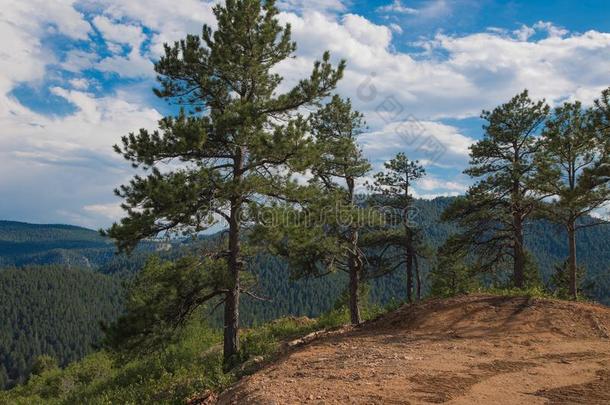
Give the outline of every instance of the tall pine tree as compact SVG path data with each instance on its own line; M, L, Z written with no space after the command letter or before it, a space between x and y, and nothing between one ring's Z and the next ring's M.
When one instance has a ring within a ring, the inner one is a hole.
M569 283L568 290L571 297L576 299L578 294L577 277L576 233L579 229L605 223L605 221L589 220L583 221L584 217L610 200L610 189L607 176L603 182L598 175L599 169L609 159L600 139L596 122L595 111L591 109L584 109L580 102L567 103L555 109L553 115L546 123L541 146L537 154L538 172L537 187L542 194L551 198L549 203L541 204L540 209L547 218L564 226L568 237L568 273Z
M384 163L385 170L376 174L374 183L369 186L370 190L379 195L378 202L382 204L385 213L390 219L390 223L398 224L399 228L391 228L381 231L371 233L367 238L372 242L381 247L383 253L394 251L402 252L401 257L391 257L392 266L405 266L407 279L407 300L412 303L414 288L414 275L417 282L416 293L417 299L421 299L421 286L422 282L419 267L419 259L422 255L423 246L420 233L416 226L414 215L412 189L415 182L425 176L425 171L418 161L410 161L405 154L401 152L392 159ZM388 261L381 258L380 263Z
M196 234L211 225L213 218L222 218L228 225L228 244L216 254L226 260L225 286L217 291L224 298L224 354L227 364L238 351L240 276L245 269L241 241L242 227L254 221L249 207L281 195L284 188L290 186L290 171L306 160L299 156L307 150L306 122L297 112L301 107L312 106L328 95L342 75L344 62L335 67L331 66L329 54L325 53L321 62L316 62L312 74L286 93L278 95L278 87L283 78L272 71L277 64L291 57L297 46L291 40L290 26L281 26L277 19L278 12L273 0L227 0L221 5L216 5L213 10L217 20L217 30L204 26L201 36L189 35L185 39L165 47L165 55L154 65L161 88L154 90L158 96L183 107L179 116L161 119L158 130L151 132L144 129L123 138L122 145L114 148L136 167L145 169L145 175L136 175L131 182L116 191L124 200L123 207L128 215L107 231L121 250L130 250L142 239L165 233Z
M330 234L337 239L337 244L343 246L343 254L336 256L335 263L349 274L349 306L352 324L357 324L361 322L359 295L365 260L364 254L359 245L360 229L362 227L360 209L356 204L356 182L368 173L370 166L357 143L357 137L364 131L365 125L363 114L353 111L350 100L343 100L335 95L328 104L312 117L312 129L321 154L321 159L312 169L314 176L313 182L326 193L338 197L335 201L336 212L328 218L333 222L326 225L334 232ZM342 220L349 218L346 223Z
M255 235L259 243L265 243L271 253L287 258L294 277L314 276L319 277L337 271L343 271L349 275L348 300L352 324L361 323L360 305L359 301L364 272L365 257L360 243L361 229L369 224L368 210L358 205L356 191L357 181L369 171L370 167L356 141L366 126L361 113L352 110L351 102L335 95L330 102L310 117L312 134L315 140L318 158L311 167L311 177L300 204L290 201L283 205L268 208L267 217L282 218L280 222L258 226Z
M447 247L448 251L466 249L476 256L475 269L490 271L504 265L512 265L512 280L515 287L522 288L526 283L527 256L524 244L524 223L532 213L536 202L534 190L531 185L535 172L534 156L539 146L537 137L549 112L549 108L544 101L532 102L526 89L506 103L490 111L483 111L481 118L486 120L484 138L471 146L470 167L464 172L479 181L468 190L467 196L457 199L444 214L444 219L455 221L462 229L461 234L451 239Z

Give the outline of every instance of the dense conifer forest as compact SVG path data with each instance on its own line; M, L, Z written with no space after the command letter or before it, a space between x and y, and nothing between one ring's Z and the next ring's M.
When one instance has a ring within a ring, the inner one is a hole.
M23 380L29 373L38 355L50 354L64 365L94 350L101 342L100 321L111 322L121 313L124 297L123 285L144 265L147 255L154 254L169 259L188 254L194 246L205 245L219 236L208 237L199 241L173 242L169 250L139 252L130 257L115 255L113 246L94 231L76 227L36 225L4 222L0 228L5 250L0 258L7 263L25 263L22 267L5 266L0 272L2 327L0 345L0 358L6 374L3 381L6 385ZM328 277L293 279L284 259L260 255L253 262L253 273L257 276L259 295L273 298L270 302L243 296L244 304L242 310L243 324L247 326L259 324L287 315L316 317L335 307L344 292L347 279L345 274L337 273ZM610 256L606 247L610 244L610 227L602 226L587 229L579 235L580 258L586 270L585 282L586 292L591 298L610 306L610 277L607 266ZM567 253L564 229L544 221L535 221L527 228L526 244L535 255L544 283L551 287L553 275ZM440 246L455 230L455 226L439 221L441 214L454 199L449 197L430 200L416 200L417 218L426 240L435 247ZM406 296L406 274L401 270L389 275L371 280L368 287L368 302L386 304ZM430 272L435 260L422 262L424 296L429 294L431 281ZM211 326L221 326L221 311L216 310L209 320ZM92 269L83 268L79 264L88 262L96 266ZM66 254L52 254L60 250ZM19 246L12 251L9 246ZM95 243L93 250L88 243Z
M48 266L30 266L19 268L8 268L0 271L0 317L1 321L0 338L0 381L4 387L21 382L30 374L34 361L38 356L45 355L51 356L62 366L79 359L90 352L99 344L102 334L100 322L114 319L122 311L122 290L119 280L99 273L56 265Z
M77 401L75 386L98 401L142 401L137 390L161 381L147 402L169 392L168 401L181 401L196 388L220 389L246 371L247 363L259 354L273 354L279 338L346 323L355 327L395 304L481 291L537 295L574 300L595 300L610 306L610 226L596 214L610 201L610 87L586 107L576 101L553 107L545 100L532 99L526 89L489 111L483 111L481 136L469 148L470 163L464 172L472 184L463 196L416 199L413 187L426 176L426 162L412 160L400 149L374 171L357 138L367 131L366 117L336 91L348 64L322 49L307 74L287 85L275 69L294 56L297 44L291 40L291 26L281 24L275 1L227 0L212 7L216 23L165 47L154 68L158 80L154 95L178 108L158 121L157 129L142 128L123 136L114 149L133 169L133 177L114 191L122 200L123 218L98 232L69 225L34 225L0 220L0 388L17 386L15 395L61 398L66 403ZM312 319L269 321L288 316L321 317ZM108 382L112 389L87 384L97 379ZM144 383L139 377L153 371L160 373ZM204 368L199 370L196 356L205 356Z

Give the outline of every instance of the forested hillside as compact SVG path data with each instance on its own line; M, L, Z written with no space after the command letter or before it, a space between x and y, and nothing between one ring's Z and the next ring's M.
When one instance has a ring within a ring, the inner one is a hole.
M0 221L0 265L20 265L34 263L42 264L55 263L83 267L92 267L92 263L89 262L88 257L92 251L111 248L110 242L102 237L96 232L88 229L66 225L37 225L7 221Z
M273 297L273 301L255 301L243 306L244 318L248 323L257 320L271 320L286 314L317 316L330 308L345 287L346 274L339 274L325 278L290 281L288 267L279 260L258 258L254 271L259 278L263 296ZM591 298L610 306L610 252L606 249L610 242L610 225L584 228L578 239L579 257L586 269L586 278L584 284L592 283L589 292ZM536 258L543 283L548 283L557 266L564 262L567 252L564 229L544 221L535 221L526 228L526 245ZM436 249L457 229L450 224L439 222L440 215L454 198L449 197L416 201L417 212L415 220L422 228L427 242ZM404 299L406 292L405 274L401 271L397 271L392 274L372 280L370 287L370 301L377 303L386 303L394 299ZM430 288L428 275L435 258L422 262L424 289L424 296Z
M29 267L0 270L0 281L2 321L0 329L0 359L12 378L24 378L36 355L46 353L56 356L63 364L89 352L101 336L98 320L112 320L117 314L121 304L120 283L144 265L145 257L155 250L150 248L137 251L131 256L115 255L113 245L93 231L75 227L19 224L3 222L1 237L3 246L20 246L14 250L4 249L0 259L6 263L33 263L57 266L45 267ZM258 324L286 315L317 316L332 308L345 289L347 275L341 273L319 278L291 279L291 273L282 259L265 256L259 256L252 261L253 272L258 278L258 295L272 299L268 301L244 297L241 310L244 325ZM610 275L608 269L610 257L607 247L610 243L610 226L598 226L585 229L578 235L579 258L586 268L586 284L593 283L588 292L599 302L610 305ZM536 257L543 281L548 281L556 266L564 260L567 253L564 229L540 220L527 227L526 244ZM454 198L438 198L433 200L416 200L417 212L415 219L421 227L426 241L433 247L438 247L456 228L452 225L438 222L441 214ZM406 293L405 275L402 270L371 281L369 288L369 300L374 303L387 303L393 300L403 300ZM215 240L215 235L197 242L175 243L155 253L167 258L176 258L196 246ZM63 252L77 258L95 258L96 271L81 271L78 266L57 259L62 257L56 252ZM421 262L425 295L429 289L428 275L435 258ZM216 311L211 318L212 325L221 325L221 311Z
M143 242L131 256L117 255L114 244L107 238L101 237L98 231L70 225L48 225L32 224L10 221L0 221L0 267L5 267L35 265L57 265L72 268L86 268L106 273L127 272L137 270L143 263L147 254L164 245L149 241Z
M37 356L45 354L54 357L61 366L81 358L100 342L101 337L100 322L113 320L121 311L122 294L119 280L105 275L88 271L55 266L30 267L0 270L0 353L0 387L21 381L29 374L33 361Z

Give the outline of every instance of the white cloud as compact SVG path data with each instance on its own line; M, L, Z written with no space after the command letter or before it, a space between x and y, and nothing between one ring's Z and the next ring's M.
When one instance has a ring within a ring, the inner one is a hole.
M448 181L445 179L440 179L440 178L429 175L417 181L417 187L422 190L427 191L443 190L451 192L464 193L468 188L467 184L455 181Z
M474 140L459 133L457 129L451 126L431 121L406 120L401 122L395 122L385 125L381 130L362 134L359 140L367 157L372 160L380 162L389 160L398 152L404 152L412 159L419 160L426 166L435 166L447 168L462 168L467 164L469 147Z
M133 47L139 47L145 38L141 27L136 25L115 23L105 16L97 16L93 18L93 23L98 30L99 30L106 41L109 41L122 44L128 44Z
M388 97L392 95L406 112L422 120L477 117L483 108L488 109L505 101L525 88L529 89L534 97L545 98L552 103L558 103L574 94L597 94L609 84L608 71L610 64L610 34L595 31L559 36L550 23L537 24L537 28L523 27L511 36L505 32L489 32L458 36L440 34L419 43L428 50L428 58L415 57L411 54L395 51L391 44L391 30L384 26L365 21L362 17L350 15L340 18L315 12L301 14L285 13L281 15L282 21L291 23L294 37L299 47L297 60L290 64L282 64L279 70L289 81L308 74L314 59L319 57L323 49L329 49L336 60L343 58L349 62L345 77L339 87L341 94L351 97L359 109L365 112L372 127L378 128L381 123L376 121L374 110ZM376 96L372 101L361 99L358 90L360 84L373 85ZM542 37L531 42L532 30L539 31Z
M46 65L56 62L57 58L52 52L41 44L41 40L51 34L60 34L72 39L85 40L91 28L84 18L73 6L76 1L68 0L59 0L51 2L42 0L31 0L29 1L11 1L0 8L0 64L0 108L7 108L7 103L1 97L12 89L13 83L39 81L43 79Z
M92 10L101 9L105 16L115 21L130 21L146 27L153 31L150 48L152 57L156 58L163 54L163 43L176 41L191 33L200 34L204 22L215 28L215 19L212 12L212 8L216 1L193 0L181 0L178 8L175 2L164 0L133 1L113 0L88 0L87 4Z
M162 54L162 44L183 38L186 33L199 33L203 22L215 26L211 1L183 0L178 8L170 1L82 0L77 8L91 14L93 28L75 6L75 1L49 1L32 0L12 3L0 10L0 110L0 121L3 131L0 141L0 171L17 173L14 177L0 179L1 191L48 205L52 211L98 220L113 211L104 204L111 189L130 175L122 161L113 155L110 146L119 136L142 127L153 128L160 114L150 107L140 88L149 90L149 78L153 74L151 62ZM459 171L466 165L468 147L474 140L461 134L457 128L438 121L445 118L477 117L482 109L492 108L527 87L535 98L544 97L554 103L576 97L588 103L610 84L610 34L594 31L573 33L544 21L512 31L496 30L465 35L438 35L419 41L424 52L416 55L399 51L392 45L392 33L400 34L404 28L394 22L388 26L377 24L359 15L346 13L348 2L285 0L279 3L283 10L281 20L292 24L293 38L298 44L297 57L282 63L277 69L286 79L281 88L286 89L310 73L313 62L328 48L335 61L345 57L348 67L338 92L351 98L355 107L365 113L371 132L362 137L365 153L377 163L403 151L420 160L429 168ZM77 111L69 116L51 118L30 111L9 94L18 83L44 84L50 64L71 72L77 77L51 90L77 107ZM112 54L103 58L95 52L96 47L72 49L62 60L42 43L49 34L58 33L74 40L89 41L94 29L98 30ZM442 160L430 158L431 149L407 142L396 130L397 124L416 116L423 130L444 146ZM437 18L451 13L451 2L436 0L411 9L410 2L393 1L379 11L401 13L412 19ZM122 77L144 79L131 86L100 97L89 94L97 86L81 73L86 69L118 74ZM462 192L465 181L446 181L434 176L421 185L420 195ZM0 212L10 212L10 203L0 200ZM33 211L42 208L24 203Z
M119 203L109 203L107 204L96 204L84 206L83 210L87 212L102 216L103 217L112 221L118 221L123 215L124 217L124 212Z
M592 211L590 215L595 218L601 219L606 221L610 221L610 202L603 205L597 209L593 211Z
M395 23L390 23L388 27L394 32L399 33L397 34L402 34L404 31L401 26Z
M154 75L152 63L148 54L141 51L142 44L146 38L141 26L114 22L108 18L103 16L96 16L93 20L94 25L101 33L107 45L116 45L109 48L114 50L115 55L103 59L96 64L96 68L101 71L118 73L121 77L151 77ZM125 44L129 45L130 49L127 55L123 56L120 44Z
M513 33L518 40L521 41L527 41L531 36L535 34L536 30L532 27L530 27L526 25L522 25L519 29L513 31Z
M123 135L142 127L154 127L160 115L154 109L133 101L138 98L123 92L97 97L83 91L89 89L86 79L76 78L51 89L52 93L65 99L77 107L76 113L62 117L44 116L31 111L8 94L20 82L43 85L50 65L78 74L87 69L96 68L101 71L114 72L127 77L136 77L153 74L149 58L159 55L163 41L179 39L188 32L200 32L202 23L211 21L211 4L195 0L181 1L181 7L166 1L133 2L113 1L81 1L79 7L99 16L93 19L93 24L116 54L104 59L92 51L77 49L70 50L62 61L43 42L49 35L60 34L76 40L89 41L92 27L75 7L75 1L12 1L8 6L0 8L0 52L0 125L4 129L0 138L0 172L11 176L0 176L0 211L3 217L42 222L76 222L83 225L96 226L109 223L103 218L100 203L112 196L113 188L127 180L131 173L124 161L114 154L111 147ZM152 31L150 56L141 49L145 36L141 28L145 24ZM130 46L127 54L123 55L123 45Z
M69 51L65 57L65 59L60 63L60 67L65 70L71 72L75 73L79 73L84 70L92 68L96 62L100 59L97 55L91 52L79 50L74 49Z
M450 14L452 10L451 4L446 0L429 0L424 3L423 7L417 8L407 6L400 0L395 0L391 3L377 8L377 12L387 17L387 15L399 15L417 18L419 22L433 20Z
M316 10L322 12L344 12L347 8L342 0L280 0L277 4L279 10L300 12Z
M77 78L69 80L70 85L75 89L78 90L86 90L89 86L89 82L87 79L83 78Z
M125 78L154 77L153 65L150 59L143 57L137 50L133 50L126 56L114 56L103 59L96 64L96 69L97 69L103 72L111 72L116 73Z
M418 14L418 10L414 8L404 6L400 0L394 0L393 2L387 5L383 6L377 8L377 12L382 13L388 13L409 14L413 15Z
M560 27L555 26L555 25L550 22L539 21L535 24L534 24L533 28L546 31L549 35L551 37L562 37L568 33L569 31Z
M391 30L387 27L374 24L369 21L364 17L352 14L348 14L343 17L342 23L350 37L359 43L367 47L378 48L384 49L388 47L392 38Z
M154 127L160 115L153 109L144 106L132 104L114 96L97 98L87 93L56 87L52 89L53 93L68 100L77 107L77 112L66 117L54 118L36 114L15 103L9 114L0 113L0 126L6 129L0 139L0 173L10 173L10 176L0 176L0 189L4 196L11 195L11 200L0 198L0 211L6 217L39 222L74 222L87 226L98 226L109 222L98 214L82 209L83 205L96 205L112 196L112 189L129 179L130 171L127 166L112 150L112 144L118 142L121 136L142 127ZM29 214L27 218L19 218L20 212Z

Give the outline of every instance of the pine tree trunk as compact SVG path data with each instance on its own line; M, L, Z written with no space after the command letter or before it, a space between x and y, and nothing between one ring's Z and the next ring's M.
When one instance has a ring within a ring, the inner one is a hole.
M360 268L360 262L358 254L358 230L352 223L350 233L350 251L348 259L349 283L349 306L351 323L355 325L361 323L361 318L359 300ZM348 197L351 204L354 205L354 199L355 183L353 178L348 177L346 180L348 188Z
M577 280L577 270L576 247L576 240L575 221L570 219L568 226L569 256L569 293L572 298L576 301L578 295Z
M406 258L407 285L407 300L409 303L413 302L413 274L414 254L412 244L412 240L410 230L406 228L407 235Z
M231 205L229 219L229 223L228 270L230 278L229 289L225 296L223 351L224 368L227 370L233 366L239 350L239 313L240 279L241 264L240 251L240 220L242 204L242 199L236 196L231 199ZM233 180L237 185L241 181L243 162L243 151L240 150L234 162Z
M351 323L355 325L361 323L361 318L359 300L360 269L354 259L350 259L350 268L349 297L349 304Z
M239 350L239 338L238 334L239 328L239 306L240 284L240 267L241 265L239 257L240 252L239 229L239 224L238 220L239 212L239 207L232 207L229 229L229 249L228 268L231 279L230 291L226 293L225 297L224 328L224 350L223 354L225 369L230 369Z
M416 298L419 302L421 299L421 286L422 282L421 277L417 255L414 254L413 256L415 272L417 284L416 294Z
M238 287L225 294L225 306L224 321L225 325L224 330L224 357L223 355L225 369L230 369L234 365L235 357L238 353L239 347L238 343L239 339L238 333L239 329L239 289Z
M514 235L513 239L514 247L513 245L514 253L514 267L513 272L514 284L516 288L523 288L525 285L525 256L523 232L523 223L519 213L513 213Z

